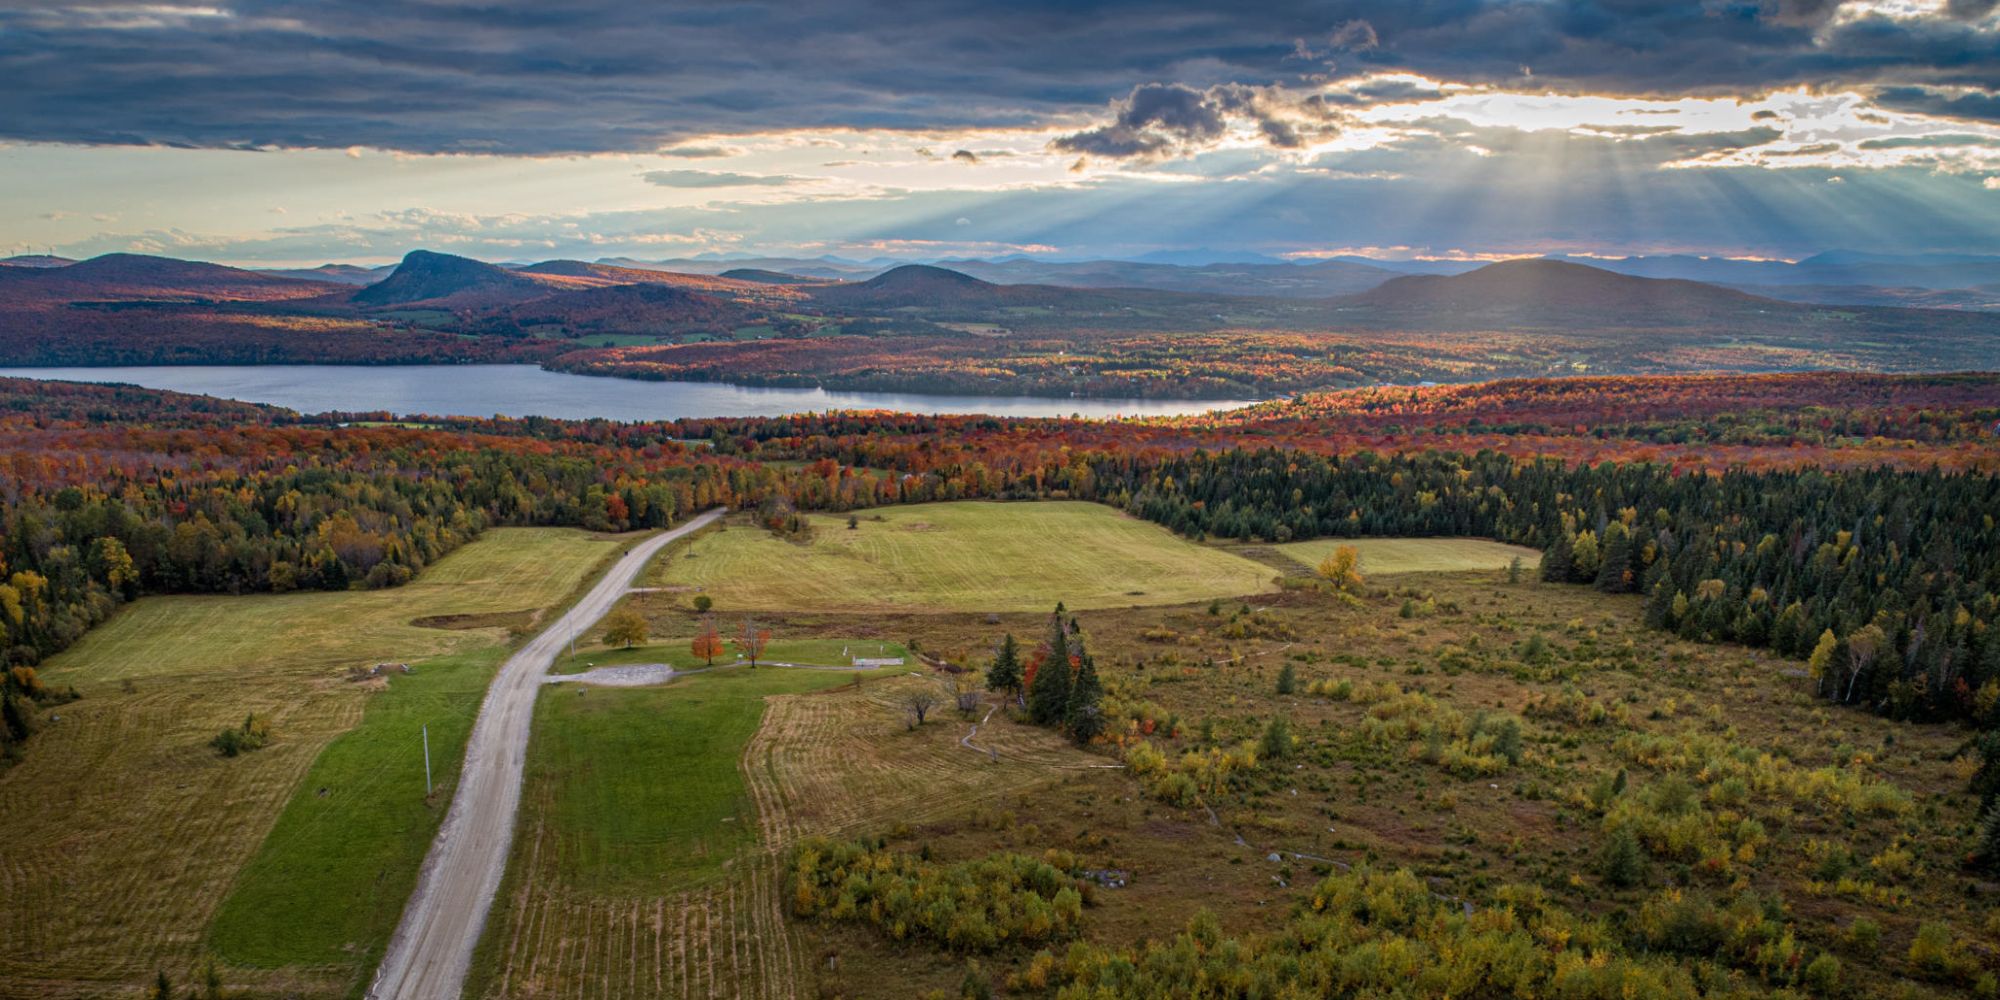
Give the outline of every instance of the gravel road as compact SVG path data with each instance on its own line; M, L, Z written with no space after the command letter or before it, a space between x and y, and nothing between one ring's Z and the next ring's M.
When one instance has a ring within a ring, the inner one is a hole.
M609 612L653 555L666 545L716 521L724 512L716 509L634 546L565 614L505 662L491 684L470 737L458 788L367 996L381 1000L455 1000L460 996L474 950L506 866L515 824L534 703L545 674L574 632L581 633Z

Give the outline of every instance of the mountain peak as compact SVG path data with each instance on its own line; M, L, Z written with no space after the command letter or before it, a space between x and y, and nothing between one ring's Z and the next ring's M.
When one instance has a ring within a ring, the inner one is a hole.
M425 250L412 250L388 277L355 293L351 301L364 305L404 305L422 302L448 308L518 302L545 294L549 290L536 280L497 266L468 258Z

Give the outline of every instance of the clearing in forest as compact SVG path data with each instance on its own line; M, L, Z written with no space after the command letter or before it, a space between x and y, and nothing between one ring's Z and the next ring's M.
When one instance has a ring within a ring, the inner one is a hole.
M108 983L137 984L162 968L183 982L211 945L205 933L253 856L283 883L287 844L381 846L380 837L414 837L420 860L431 811L423 809L421 747L399 737L395 757L361 748L323 766L321 751L344 732L358 739L377 721L432 725L433 766L443 783L456 771L452 720L466 722L507 638L506 626L563 601L620 542L568 529L494 529L428 568L412 583L394 590L242 596L143 597L43 666L51 685L74 685L84 697L55 711L20 763L0 773L0 841L8 844L8 862L0 871L0 996L103 993ZM319 968L258 974L232 968L230 982L304 994L346 994L371 943L341 939L351 950L302 948ZM258 958L284 955L291 932L322 925L337 896L300 897L312 906L259 911L242 923L267 925L253 951ZM391 780L406 806L385 825L374 811L334 809L259 850L291 798L334 806L389 801ZM276 730L269 748L222 759L208 743L217 733L253 712ZM381 684L346 681L344 668L381 661L412 662L418 673ZM365 890L396 873L354 862ZM413 626L412 619L450 615L449 628ZM350 838L335 828L348 819L366 820ZM388 915L385 938L401 901L370 910Z
M717 613L782 610L843 611L899 610L1011 612L1047 609L1055 594L1077 609L1174 604L1271 590L1273 571L1234 554L1179 538L1165 529L1098 504L1079 502L947 502L858 512L851 530L846 515L812 515L810 537L794 542L759 528L733 526L666 555L651 582L667 588L698 588L714 600Z

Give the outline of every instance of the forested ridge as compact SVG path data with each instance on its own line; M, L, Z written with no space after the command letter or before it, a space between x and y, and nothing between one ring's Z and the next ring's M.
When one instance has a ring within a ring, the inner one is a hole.
M1283 541L1321 536L1481 535L1544 548L1546 578L1646 595L1649 622L1691 638L1762 645L1806 661L1816 688L1829 699L1913 719L1961 718L1992 725L2000 692L2000 480L1989 469L1996 381L1990 377L1826 376L1823 382L1728 383L1732 402L1705 406L1701 380L1654 379L1654 401L1633 416L1723 435L1880 430L1892 434L1856 454L1794 445L1790 464L1691 472L1685 462L1564 460L1529 450L1431 450L1448 439L1334 422L1302 448L1309 412L1390 410L1399 423L1485 403L1432 405L1419 390L1393 400L1305 400L1282 435L1239 415L1122 423L848 414L641 424L536 420L451 420L424 426L353 425L271 409L126 388L1 385L0 640L9 666L31 667L139 593L394 586L492 524L551 524L617 530L665 525L710 505L750 508L783 499L792 509L827 510L955 498L1077 498L1107 503L1195 538ZM1628 404L1644 396L1647 379L1523 383L1486 389L1538 440L1562 427L1551 412ZM1928 453L1959 458L1943 468L1865 462L1864 456ZM1574 423L1564 440L1604 440ZM1681 396L1683 418L1659 400ZM1403 441L1402 450L1355 447Z

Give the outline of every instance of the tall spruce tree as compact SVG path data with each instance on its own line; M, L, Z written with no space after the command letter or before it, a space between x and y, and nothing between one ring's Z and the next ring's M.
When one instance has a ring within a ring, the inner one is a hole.
M1031 721L1038 725L1053 726L1061 723L1067 711L1072 678L1070 660L1071 656L1068 627L1059 603L1057 612L1052 615L1047 656L1037 670L1029 696L1029 710Z
M1017 643L1013 635L1009 632L1004 638L985 676L986 687L990 690L1014 697L1018 702L1022 696L1023 678Z
M1595 583L1598 590L1608 593L1621 593L1631 590L1633 582L1630 576L1633 551L1630 532L1623 523L1614 521L1609 524L1605 530L1600 548L1600 561Z
M1094 666L1093 659L1087 652L1082 655L1069 695L1064 724L1073 739L1080 744L1088 744L1102 732L1105 726L1101 705L1103 689Z

